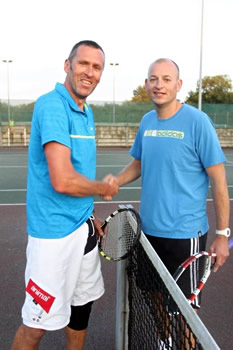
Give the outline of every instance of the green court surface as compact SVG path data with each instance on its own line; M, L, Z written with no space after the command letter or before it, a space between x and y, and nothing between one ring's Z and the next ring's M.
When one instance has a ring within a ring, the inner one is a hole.
M0 204L25 204L26 196L27 165L27 153L25 149L24 151L8 152L0 152ZM125 149L118 151L106 151L102 150L97 152L97 174L96 176L98 180L102 180L106 174L113 173L111 174L116 174L133 159ZM121 188L118 195L114 197L113 202L138 202L140 199L141 184L140 179ZM225 153L227 160L225 167L226 171L230 198L233 199L233 151L226 151ZM95 197L95 203L103 202L100 197ZM210 190L207 198L211 200L211 192Z

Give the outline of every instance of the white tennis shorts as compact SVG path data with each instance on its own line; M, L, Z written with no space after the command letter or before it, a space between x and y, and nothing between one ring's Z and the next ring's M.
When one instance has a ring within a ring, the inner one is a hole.
M48 330L55 330L63 328L69 323L71 311L71 305L75 306L82 305L95 300L102 296L104 292L104 285L101 270L100 261L97 244L92 250L85 254L84 253L88 238L89 230L86 222L81 227L68 236L58 239L40 239L29 236L27 248L27 261L25 274L26 292L26 296L22 311L23 322L26 326Z

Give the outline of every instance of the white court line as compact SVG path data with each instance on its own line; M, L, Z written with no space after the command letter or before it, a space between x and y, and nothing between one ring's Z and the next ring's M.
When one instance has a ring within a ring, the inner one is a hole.
M25 189L0 189L0 192L24 192L27 190Z
M26 206L26 203L0 203L0 206Z
M106 204L121 203L140 203L140 201L106 201L106 202L104 201L100 202L102 201L97 201L93 203L96 204ZM22 206L27 204L25 203L11 203L13 204L9 203L0 203L0 206Z
M27 190L25 189L0 189L0 192L19 192L21 191L22 192ZM139 186L137 187L122 187L121 186L120 191L123 190L141 190L141 187ZM233 186L233 185L228 185L228 188L232 188ZM211 188L211 186L208 187Z
M126 204L135 203L140 203L140 201L105 201L107 202L103 201L95 201L94 204L107 204L105 205L112 204L123 204L128 203ZM0 206L24 206L27 204L25 203L0 203ZM214 201L212 200L214 199L208 199L205 201L210 202ZM232 201L233 201L233 197L232 199L229 200Z
M109 205L107 204L112 204L123 203L121 204L128 203L126 204L135 203L140 203L140 201L137 201L133 200L131 201L95 201L94 204L104 204ZM6 204L2 203L2 205L0 202L0 206L23 206L27 204L25 203L4 203ZM207 199L207 202L211 202L214 200L212 199ZM230 199L230 201L233 201L233 199Z
M140 201L101 201L103 202L99 201L95 201L94 204L105 204L120 203L126 203L130 204L131 203L140 203ZM213 202L213 199L206 199L207 202ZM233 201L233 197L232 199L230 199L228 200Z
M109 168L111 167L116 168L120 167L120 168L124 167L129 164L127 162L126 164L122 164L118 165L114 164L98 165L95 167L100 168ZM29 166L25 165L17 165L19 166L11 165L0 165L0 168L26 168ZM225 165L227 166L231 166L233 165L233 161L227 161Z
M103 156L115 155L119 154L120 155L124 154L128 156L131 156L128 151L111 152L105 151L107 152L98 152L97 150L97 156L102 155L100 156L105 155Z
M121 167L119 168L125 167L128 163L124 164L120 164L120 165L113 164L115 165L107 165L109 164L103 165L98 165L95 167L99 168L103 168L107 167L105 168L112 167ZM10 165L9 166L7 165L3 165L5 166L0 165L0 168L27 168L27 165L24 166L20 165L16 166L12 165L14 166Z
M116 167L121 167L119 168L125 167L128 163L121 165L115 165L117 164L111 165L107 165L109 164L103 165L98 165L95 167L99 168L103 168Z
M0 166L0 168L27 168L27 165L24 166L20 165L18 166Z
M26 191L26 189L0 189L0 192L21 192ZM122 190L132 190L130 189L135 190L141 190L141 187L123 187L119 189Z
M121 203L128 203L126 204L135 203L140 203L140 201L133 200L131 201L121 201L117 200L119 201L95 201L94 204L106 204Z

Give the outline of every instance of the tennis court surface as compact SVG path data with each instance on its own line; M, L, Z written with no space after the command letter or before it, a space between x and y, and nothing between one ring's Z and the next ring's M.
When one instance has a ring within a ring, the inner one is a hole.
M1 313L0 324L0 350L9 350L15 332L21 321L20 312L24 297L24 282L25 252L27 237L25 233L26 227L25 205L26 191L27 155L27 149L13 149L9 151L0 149L0 218L1 226L0 237L1 243L0 248L1 290L1 300L0 309ZM223 268L216 273L211 275L203 292L202 308L198 315L222 350L233 350L233 311L232 274L233 252ZM116 263L101 259L106 291L105 295L98 301L94 305L91 316L85 350L99 350L103 348L110 350L116 349L115 343L116 285ZM137 209L139 208L140 190L140 180L122 188L112 203L104 202L99 198L95 198L97 214L102 220L122 203L131 203ZM97 178L101 179L108 173L116 173L131 160L126 149L110 150L99 150L97 157ZM65 349L65 340L63 330L47 333L41 343L40 350L60 350ZM225 152L227 159L226 167L229 190L232 204L233 194L233 151L229 150ZM207 204L210 227L209 242L213 240L215 229L214 209L210 192ZM231 204L231 220L230 227L233 228L233 210Z

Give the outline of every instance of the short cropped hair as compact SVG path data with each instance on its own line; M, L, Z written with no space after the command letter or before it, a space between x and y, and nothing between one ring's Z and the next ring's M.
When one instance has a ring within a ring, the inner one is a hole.
M157 63L168 62L170 61L171 62L175 65L177 71L178 79L180 75L180 70L178 64L177 66L176 62L168 58L160 58L156 60L150 65L149 70L149 72L147 73L149 73L152 66L153 65Z
M82 41L81 41L75 44L72 49L69 55L68 60L71 62L76 53L76 50L82 45L92 47L98 49L99 49L103 52L104 56L105 54L101 46L94 41L88 40L84 40Z

